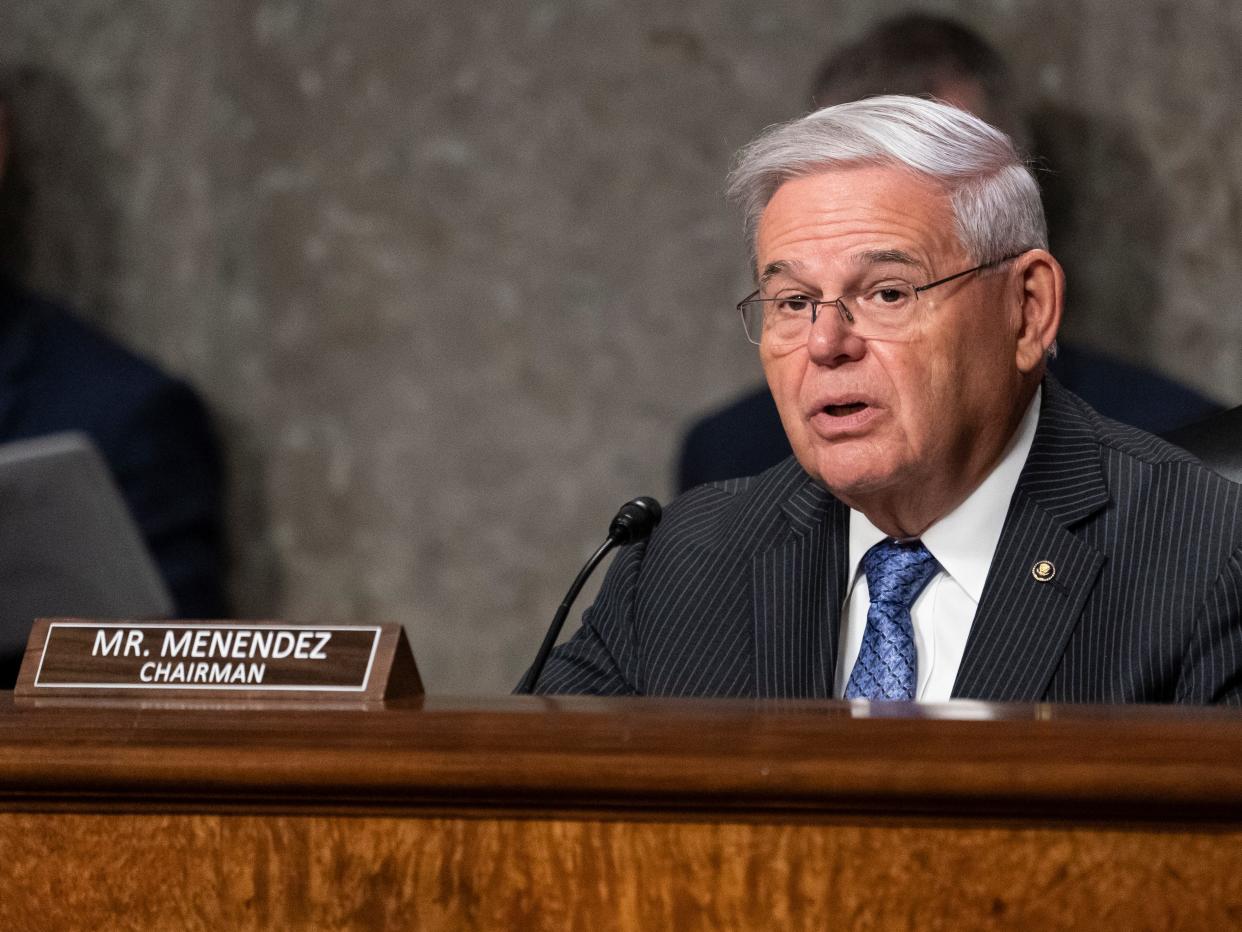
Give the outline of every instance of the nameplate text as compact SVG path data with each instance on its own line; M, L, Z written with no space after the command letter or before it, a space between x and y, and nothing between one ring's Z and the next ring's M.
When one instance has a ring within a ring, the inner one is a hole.
M397 648L409 655L408 643L397 625L356 626L229 622L136 622L71 619L41 619L35 623L17 689L18 694L92 695L194 693L303 696L311 694L381 698L389 691L376 684L377 674L389 674Z

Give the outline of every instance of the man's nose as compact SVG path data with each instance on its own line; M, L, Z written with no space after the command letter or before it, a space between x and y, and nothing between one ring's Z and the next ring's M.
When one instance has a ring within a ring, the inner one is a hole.
M857 336L851 323L847 321L846 316L839 303L826 303L820 306L808 334L808 350L811 360L820 365L832 367L862 358L866 350L866 342Z

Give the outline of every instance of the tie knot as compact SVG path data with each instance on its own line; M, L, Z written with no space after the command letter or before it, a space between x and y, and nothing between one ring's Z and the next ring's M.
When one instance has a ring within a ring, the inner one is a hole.
M862 563L867 579L871 603L888 603L908 609L939 568L937 561L919 540L901 541L887 539L873 547L865 554Z

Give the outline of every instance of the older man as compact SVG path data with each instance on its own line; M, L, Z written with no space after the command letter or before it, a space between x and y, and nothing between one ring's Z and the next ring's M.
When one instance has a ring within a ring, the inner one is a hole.
M967 110L1013 136L1022 150L1030 129L1019 105L1014 76L1003 56L978 33L953 19L920 11L903 13L877 22L858 39L833 53L822 65L813 88L813 99L823 106L885 94L906 94L941 100ZM1058 339L1058 352L1048 368L1061 382L1108 417L1161 434L1220 412L1220 404L1156 371L1103 353L1091 347ZM708 481L758 473L788 456L791 450L767 386L746 393L693 423L684 438L677 465L677 485L682 491ZM1104 257L1083 250L1066 197L1077 173L1056 163L1044 176L1062 189L1060 218L1049 215L1049 235L1055 244L1060 233L1067 242L1079 241L1079 255L1066 265L1094 269ZM1136 297L1146 291L1140 288L1128 297L1135 326L1141 327L1145 313ZM1072 314L1081 317L1099 313L1079 290ZM1108 275L1100 268L1101 281Z
M622 551L576 637L556 650L537 687L542 692L944 700L950 698L1092 702L1241 702L1242 689L1242 491L1149 434L1106 420L1044 373L1062 312L1063 272L1049 252L1037 186L1007 136L961 110L909 97L883 97L831 107L768 131L741 153L730 188L746 215L759 288L740 304L748 336L755 342L795 456L754 478L703 486L675 501L652 539Z

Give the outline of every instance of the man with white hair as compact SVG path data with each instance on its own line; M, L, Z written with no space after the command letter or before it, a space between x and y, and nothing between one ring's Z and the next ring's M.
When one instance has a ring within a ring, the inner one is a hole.
M820 107L887 94L901 94L936 99L972 113L1011 136L1020 151L1030 152L1033 143L1027 117L1020 105L1015 76L1001 53L976 31L957 20L923 11L910 11L879 20L856 40L834 51L823 63L813 84L813 98ZM1061 337L1048 369L1067 387L1106 416L1160 435L1219 413L1221 405L1161 373ZM747 391L693 422L687 430L677 459L677 488L683 491L709 481L759 473L792 453L770 393L765 386ZM1077 223L1068 199L1081 173L1055 159L1052 172L1040 173L1045 183L1057 182L1059 210L1047 212L1050 240L1078 244L1076 254L1057 254L1068 268L1091 269L1104 280L1118 276L1108 271L1109 264L1142 265L1138 258L1094 256L1074 229ZM1100 312L1080 286L1070 315L1089 318ZM1141 330L1145 289L1139 288L1128 303L1133 313L1128 325Z
M747 336L755 343L795 456L755 477L702 486L676 500L650 540L622 550L578 633L552 655L536 691L617 694L1105 702L1242 703L1242 491L1154 436L1105 419L1045 373L1061 317L1064 275L1048 249L1038 187L1007 136L960 109L911 97L881 97L829 107L766 132L741 152L729 192L744 211L758 288L739 304Z

